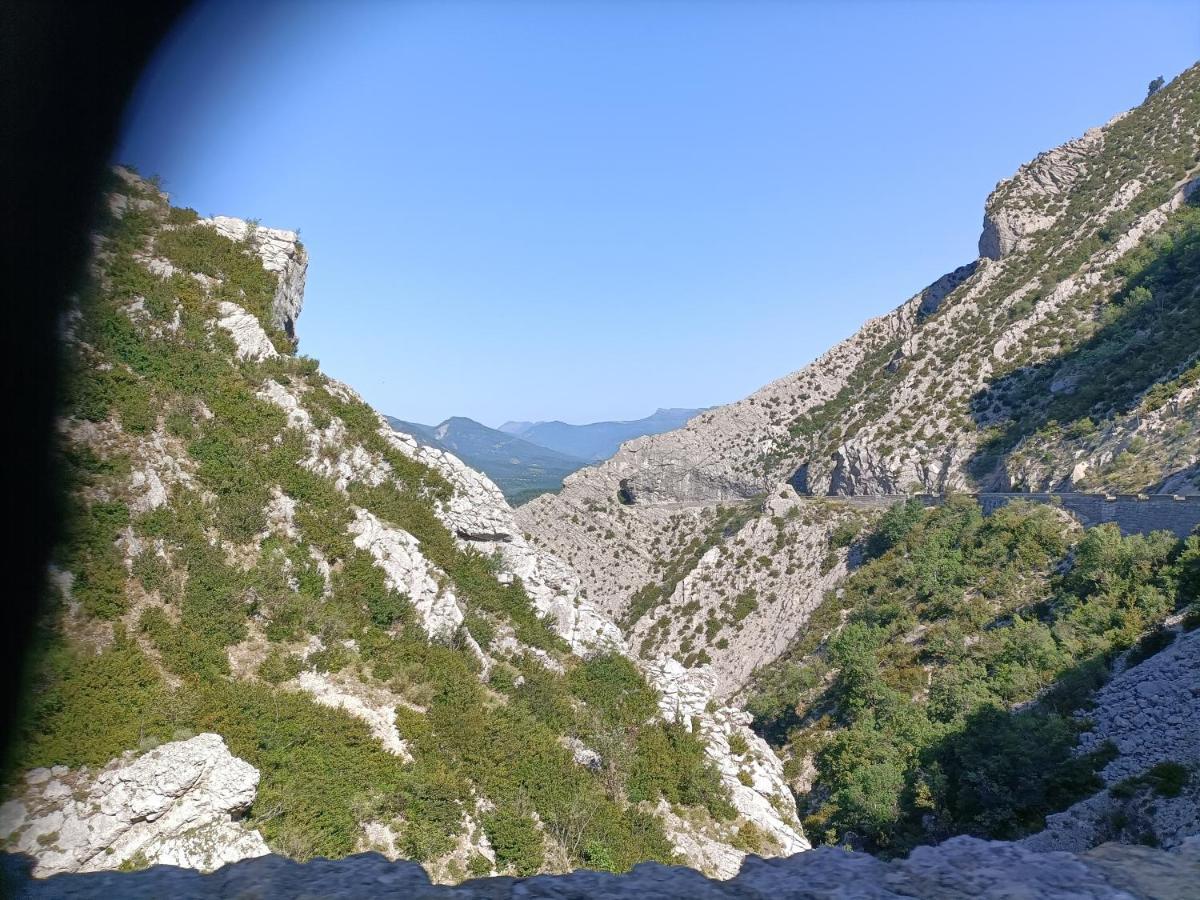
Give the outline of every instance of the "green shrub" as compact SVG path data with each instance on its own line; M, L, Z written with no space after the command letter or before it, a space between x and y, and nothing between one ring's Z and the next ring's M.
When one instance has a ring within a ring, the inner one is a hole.
M1188 767L1172 761L1167 761L1155 765L1141 775L1126 779L1111 788L1110 793L1115 797L1122 799L1132 797L1139 787L1145 786L1161 797L1171 798L1178 797L1190 779L1191 773Z
M73 574L72 593L88 614L104 619L113 619L125 611L128 603L125 590L127 575L122 556L115 543L120 532L129 522L129 509L119 501L87 503L73 496L66 524L64 541L58 552L62 565Z
M295 677L304 669L304 661L298 656L284 652L277 648L273 648L259 666L257 672L259 677L271 684L278 684Z
M626 657L616 653L604 653L592 657L573 669L567 677L571 692L590 708L599 712L610 722L635 727L658 714L657 698L633 662Z
M891 506L883 515L866 541L867 554L873 558L879 557L898 544L921 519L924 513L924 506L919 500L910 499Z
M850 519L841 522L836 526L831 534L830 541L832 546L836 548L842 548L849 547L859 535L862 526L860 522L856 520Z
M13 769L17 770L65 764L70 767L103 765L127 750L136 749L144 739L169 740L175 730L188 722L186 711L177 704L144 654L117 627L113 645L98 654L87 648L53 644L40 658L28 692Z
M517 875L526 876L539 873L544 861L544 845L541 833L529 817L504 809L500 809L484 817L483 822L484 830L495 852L497 864L500 868L511 868Z
M661 797L674 804L706 807L715 818L728 819L734 815L718 773L707 761L703 742L680 723L659 723L644 727L639 733L626 792L632 802L656 801Z

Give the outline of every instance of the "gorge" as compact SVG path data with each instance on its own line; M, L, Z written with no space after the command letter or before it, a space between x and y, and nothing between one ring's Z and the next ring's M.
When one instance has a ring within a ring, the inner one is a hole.
M1191 68L1128 112L1023 166L988 197L978 255L802 368L727 406L678 412L681 427L637 438L514 510L496 483L432 440L406 435L297 350L309 254L296 233L173 206L155 182L118 166L105 192L88 279L61 325L70 374L57 429L68 533L50 571L29 700L0 811L5 873L18 897L210 896L307 891L333 896L704 896L723 897L1186 896L1200 879L1200 535L1200 67Z

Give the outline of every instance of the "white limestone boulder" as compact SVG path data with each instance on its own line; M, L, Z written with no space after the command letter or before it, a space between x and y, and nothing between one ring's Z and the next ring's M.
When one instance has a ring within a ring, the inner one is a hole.
M254 800L260 773L248 763L232 755L219 735L209 733L160 746L140 756L127 755L94 772L61 766L33 770L25 775L23 788L0 808L0 833L7 851L27 854L36 860L34 875L43 877L63 872L82 872L117 869L123 864L166 864L206 871L243 859L265 855L271 852L259 832L237 821Z

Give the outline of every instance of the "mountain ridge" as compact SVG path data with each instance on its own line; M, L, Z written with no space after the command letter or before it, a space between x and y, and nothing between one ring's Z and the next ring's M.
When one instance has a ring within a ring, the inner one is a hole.
M619 421L606 421L576 425L557 420L537 422L505 422L499 430L521 437L530 442L573 456L596 462L609 458L616 453L624 442L648 435L658 434L684 424L704 410L683 408L659 408L652 414L637 420Z

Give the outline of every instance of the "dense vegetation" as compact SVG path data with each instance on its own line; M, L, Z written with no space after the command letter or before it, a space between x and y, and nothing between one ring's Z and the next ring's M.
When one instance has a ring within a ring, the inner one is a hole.
M916 501L892 507L862 544L868 558L814 614L807 633L785 663L761 675L749 704L766 736L790 754L793 776L807 757L816 765L815 787L802 799L809 836L831 842L847 840L888 854L958 833L1009 839L1039 829L1046 815L1099 788L1094 771L1110 758L1104 750L1087 757L1072 757L1080 724L1071 715L1104 680L1112 654L1137 645L1142 654L1161 649L1167 638L1153 636L1167 615L1196 603L1200 586L1200 536L1180 542L1168 533L1123 537L1109 524L1083 534L1053 507L1015 503L985 518L972 500L953 497L943 506L925 511Z
M563 864L622 870L644 859L674 860L659 821L639 805L664 800L725 820L734 813L696 735L658 718L656 697L632 663L611 655L579 660L536 612L519 580L499 582L494 561L461 546L435 513L454 491L446 479L388 443L374 410L326 380L270 322L275 277L262 269L250 243L231 242L137 184L113 184L130 202L105 222L97 276L84 292L74 319L63 415L92 437L64 439L62 459L69 527L56 561L71 585L49 593L18 753L6 766L8 777L36 765L100 765L128 750L211 730L263 774L249 820L275 849L300 857L344 855L357 849L365 821L394 823L402 854L429 861L452 850L466 814L476 817L495 848L500 866L524 874ZM407 598L391 589L369 554L353 545L347 530L356 506L413 535L466 608L466 626L447 641L430 641ZM388 754L363 723L279 686L305 669L343 676L386 689L398 698L397 725L415 761ZM341 451L296 428L260 392L270 379L297 391L314 428L342 433L341 446L363 448L389 475L382 483L353 480L342 490L313 463ZM136 506L130 476L150 439L187 460L188 474L156 509ZM260 362L237 361L229 338L212 324L220 300L235 302L260 317L282 356ZM485 682L472 640L486 646L500 630L516 636L518 651L499 659ZM294 531L270 526L269 506L281 496L292 502ZM598 750L604 762L595 771L574 762L568 736ZM150 273L139 256L148 252L166 258L177 271L164 279ZM263 654L260 662L238 662L243 645ZM470 872L486 872L486 861L470 859Z

